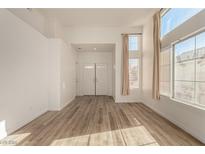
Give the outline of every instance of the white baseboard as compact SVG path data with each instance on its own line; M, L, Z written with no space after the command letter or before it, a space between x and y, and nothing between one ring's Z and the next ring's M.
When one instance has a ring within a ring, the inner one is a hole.
M66 102L60 109L61 110L74 100L76 96L73 96L72 98L67 101Z

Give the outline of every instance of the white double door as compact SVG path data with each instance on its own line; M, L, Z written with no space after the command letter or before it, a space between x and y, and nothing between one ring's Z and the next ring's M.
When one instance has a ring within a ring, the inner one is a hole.
M99 64L93 63L95 64L84 64L82 70L81 68L82 72L81 83L84 96L85 95L108 95L108 71L107 64Z

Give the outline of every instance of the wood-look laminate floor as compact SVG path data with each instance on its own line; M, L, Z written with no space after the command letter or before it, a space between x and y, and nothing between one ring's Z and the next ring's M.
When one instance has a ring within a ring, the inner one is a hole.
M157 114L153 111L141 103L115 103L111 97L105 96L82 96L77 98L62 110L57 112L51 111L47 112L14 133L3 139L2 144L27 145L86 145L84 146L93 145L91 146L100 145L106 146L117 145L119 146L124 145L130 145L134 146L141 145L147 146L156 145L203 145L203 144L173 124Z

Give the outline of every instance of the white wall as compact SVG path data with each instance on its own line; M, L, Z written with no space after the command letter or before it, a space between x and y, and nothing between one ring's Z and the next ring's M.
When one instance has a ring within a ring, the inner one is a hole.
M75 59L76 61L75 52L72 50L70 45L65 43L64 30L63 26L59 22L56 18L51 18L43 14L37 9L33 9L30 11L27 9L20 8L22 9L7 9L21 19L30 26L41 33L48 38L49 58L49 74L50 72L49 79L49 110L59 110L63 107L75 97L76 93L76 88L75 83L76 85L75 76Z
M61 84L60 82L61 88L61 109L64 107L74 99L76 95L76 66L77 56L75 51L68 45L64 43L66 42L61 41L61 51L60 55L61 55L60 59L61 63L60 69L61 75L60 73L61 79Z
M38 9L34 9L30 10L21 8L22 9L7 9L11 12L16 16L21 19L30 26L34 29L38 31L48 38L49 58L48 56L49 62L49 93L48 91L49 99L49 110L59 110L75 97L76 90L75 81L73 74L75 74L75 67L74 62L76 58L70 46L65 43L64 30L63 26L60 24L56 18L51 18L41 13Z
M49 77L48 79L49 83L48 88L49 86L48 91L48 110L60 110L61 94L61 78L60 73L61 61L60 63L61 55L60 56L61 48L61 43L59 39L49 39L48 41L49 47L48 45L49 59L49 66L48 73Z
M153 61L153 46L152 33L153 35L152 27L153 29L152 19L149 19L145 24L143 30L143 77L142 96L143 102L148 106L150 107L160 114L174 123L200 140L205 143L205 111L201 109L183 104L169 99L168 97L164 97L162 96L160 101L154 101L152 98L152 83ZM197 22L194 23L197 24Z
M113 76L112 78L113 72L113 61L112 63L113 58L112 57L113 53L111 51L105 52L95 52L91 51L93 52L78 52L78 59L77 57L78 65L78 82L79 80L77 87L78 87L77 92L79 96L82 95L83 95L82 87L79 85L81 85L80 83L82 75L83 74L80 74L81 69L83 64L98 63L98 64L102 63L107 64L108 68L108 95L111 96L113 95L112 87L113 83Z
M49 91L49 110L60 110L75 98L76 94L76 53L72 50L71 46L70 48L60 39L49 39Z
M33 8L28 10L29 9L23 8L9 8L11 9L7 9L11 12L16 16L21 19L26 23L32 27L36 30L38 31L48 38L57 38L61 39L65 41L64 33L64 29L62 25L56 18L52 18L43 13L38 9Z
M76 84L75 67L76 55L68 45L61 39L48 39L44 36L32 26L19 18L8 10L6 9L0 9L0 71L1 69L0 79L0 138L4 137L8 132L8 134L16 130L29 122L45 112L49 110L60 110L74 98L76 94Z
M46 20L45 31L45 35L49 38L58 38L63 40L64 41L65 41L64 28L60 22L55 18L53 18L46 16Z
M25 22L29 24L32 27L44 35L46 35L46 20L44 16L36 9L33 9L29 10L25 8L12 8L8 9L8 10L21 19Z
M143 28L139 27L128 28L126 27L108 27L104 28L100 27L76 27L74 28L65 28L65 37L67 41L68 44L73 43L73 44L86 43L111 43L116 44L115 51L115 70L116 68L115 74L116 78L115 79L115 90L116 88L115 95L115 101L118 102L124 102L122 101L131 102L136 102L140 101L140 90L134 91L128 96L122 96L121 93L121 83L122 55L122 42L121 33L141 32Z
M42 34L35 30L31 27L18 18L6 9L0 9L0 71L1 69L0 76L0 120L5 120L6 124L7 133L9 133L24 125L40 115L46 111L47 111L48 101L48 59L47 40Z

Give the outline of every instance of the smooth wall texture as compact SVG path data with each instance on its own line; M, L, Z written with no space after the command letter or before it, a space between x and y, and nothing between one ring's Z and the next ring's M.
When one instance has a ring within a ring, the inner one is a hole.
M6 9L0 9L0 71L0 114L1 120L5 121L7 133L9 133L24 125L40 115L46 111L47 111L48 101L48 59L47 40L42 34L35 30L31 27L18 18Z
M16 16L21 19L32 27L36 30L38 31L48 38L58 38L64 40L65 40L64 33L64 29L60 22L55 18L54 17L52 18L44 14L40 9L34 8L30 9L24 8L9 8L11 9L7 9L11 12Z
M61 71L60 77L61 81L60 82L61 103L61 109L64 107L74 99L76 95L76 65L77 57L76 53L72 48L70 45L65 44L65 42L61 40L60 53L60 73Z
M48 40L49 50L49 88L48 92L49 96L49 101L48 110L60 110L75 98L76 94L76 53L70 48L60 39L50 39Z
M152 98L152 88L153 56L153 42L152 37L153 31L153 26L152 19L149 19L145 24L143 30L143 80L142 93L142 97L143 103L151 108L160 114L174 123L200 140L205 143L205 114L204 110L177 102L176 102L172 100L168 97L161 97L160 101L154 101Z
M76 94L76 52L61 39L48 39L39 32L33 27L26 23L9 11L5 9L0 9L0 68L1 72L0 79L0 133L0 138L4 137L6 133L10 133L21 127L45 112L49 110L60 110L75 98Z
M47 22L44 16L40 13L38 9L34 9L20 8L12 8L8 9L8 10L21 19L25 22L29 24L32 27L44 35L46 34L46 26Z
M49 74L48 82L49 80L48 89L48 110L54 111L55 110L60 110L61 106L60 104L61 100L61 78L60 73L61 63L60 61L61 57L60 52L61 54L61 41L58 39L49 39L48 42L48 46L49 58L48 56L49 62L48 76Z
M49 38L56 38L61 39L65 41L64 31L64 27L62 25L56 18L52 18L48 16L46 16L46 20L45 31L45 35Z

